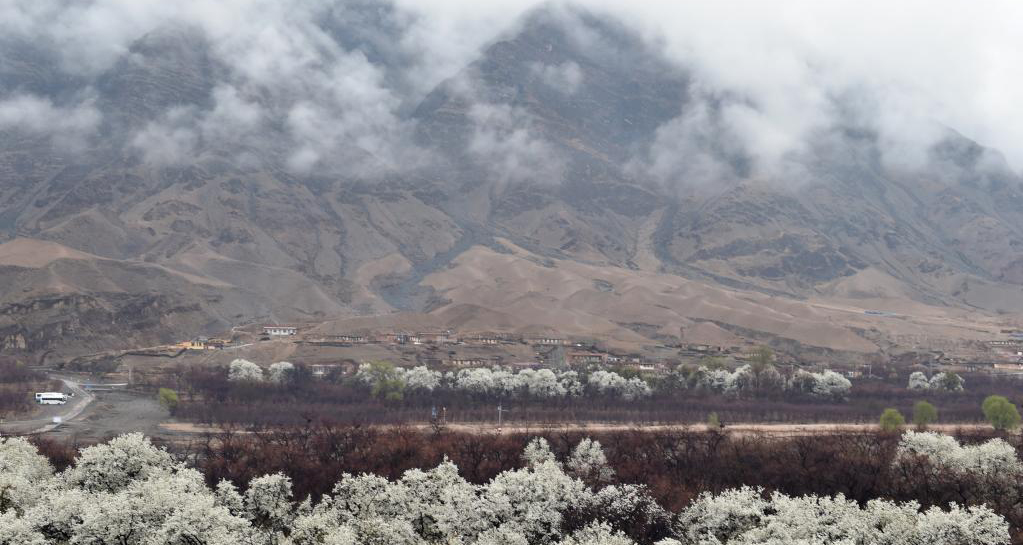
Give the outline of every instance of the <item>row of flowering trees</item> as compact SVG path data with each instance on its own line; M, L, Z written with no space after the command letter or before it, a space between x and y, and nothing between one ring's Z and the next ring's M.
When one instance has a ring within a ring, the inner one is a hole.
M812 372L800 369L795 371L790 377L785 377L772 365L757 366L751 365L744 365L734 370L702 366L695 368L679 367L672 374L673 384L683 389L711 392L735 396L747 396L760 394L790 392L820 399L837 400L846 399L851 389L851 382L839 373L829 370L818 372Z
M82 450L73 465L59 474L25 439L0 439L0 545L108 544L129 545L415 545L438 544L489 545L561 544L566 545L630 545L636 542L620 528L640 524L656 545L711 544L865 543L951 545L1010 543L1008 522L985 506L922 509L916 502L899 503L878 499L861 505L840 495L795 497L750 487L702 494L677 514L662 509L643 486L606 484L613 476L600 444L587 438L579 442L565 460L557 460L544 439L534 439L524 451L521 468L505 471L483 484L468 483L448 460L430 470L412 469L393 481L374 475L342 474L331 492L318 501L295 501L290 479L281 473L257 477L242 490L226 480L208 487L200 473L178 461L137 433ZM940 438L917 434L900 446L900 457L941 456ZM979 454L955 454L940 461L968 471L984 471L990 462L971 463L972 458L990 459L985 449ZM1004 448L994 444L995 459L1018 463L1015 458L1002 460Z
M373 390L374 394L384 397L396 390L421 393L443 390L471 395L492 397L551 399L574 397L589 394L632 400L648 397L652 394L652 389L646 381L638 377L626 378L612 371L600 370L591 372L584 376L572 370L526 369L515 371L500 367L462 369L445 373L420 366L406 369L381 362L361 364L356 374L356 380Z
M230 364L228 371L228 376L229 380L242 382L246 381L255 382L260 382L266 380L271 382L280 384L287 383L290 379L296 368L292 363L284 361L275 363L269 366L265 373L263 369L258 365L250 361L243 359L235 359Z
M940 372L933 375L930 379L922 372L917 371L910 374L907 386L909 390L947 392L954 392L963 391L964 387L964 380L958 374L951 372Z
M750 364L734 369L680 366L671 374L672 386L684 389L700 390L725 394L740 395L761 391L792 391L824 399L843 399L851 389L850 381L835 371L812 372L800 369L787 378L771 365L758 368ZM509 395L525 391L536 397L561 397L578 395L582 392L577 373L570 371L534 370L528 369L515 373L499 368L474 368L446 374L421 366L408 369L397 367L394 372L410 389L432 391L448 383L458 383L457 389L493 394L498 393ZM229 379L236 381L267 381L275 383L286 383L296 367L289 362L275 362L265 371L258 365L248 360L236 359L229 366ZM649 396L647 383L637 378L627 379L611 371L597 371L590 374L592 385L602 394L613 393L632 399ZM963 390L964 380L957 374L950 372L939 372L929 378L922 372L917 371L910 374L907 386L909 390L954 392ZM370 364L365 364L360 370L360 377L364 382L372 380L372 376L362 371Z
M745 365L735 369L680 366L663 379L650 382L639 377L628 377L611 370L600 369L583 372L553 369L525 369L517 371L499 366L461 369L455 371L443 372L423 366L407 368L395 366L386 362L373 362L361 364L355 376L356 383L370 389L375 398L400 399L406 394L421 394L435 392L448 392L484 397L551 399L570 398L586 395L607 397L630 401L651 397L656 390L669 391L683 390L746 397L775 393L788 393L825 400L842 400L847 398L851 388L850 381L837 372L827 370L820 372L798 370L786 378L773 365L761 366ZM230 364L228 375L231 381L287 383L295 372L295 367L289 362L274 363L265 373L257 364L237 358Z
M512 396L525 394L539 398L573 397L583 394L588 384L597 392L632 399L647 397L652 393L649 385L640 378L626 378L612 371L600 370L589 373L585 384L580 381L578 372L543 369L527 369L515 372L499 367L466 369L445 373L420 366L411 368L392 367L391 375L411 391L430 391L446 388L475 393ZM813 372L800 369L787 378L773 366L744 365L733 370L702 365L698 367L680 366L669 375L669 387L739 396L768 392L793 392L821 399L844 399L851 389L851 382L836 371ZM277 362L264 369L249 360L235 359L229 366L229 380L281 383L287 383L297 368L290 362ZM908 390L954 392L963 390L964 380L957 374L950 372L935 373L930 379L920 371L909 374ZM372 370L373 364L362 364L357 378L364 383L372 383L380 379L380 370Z

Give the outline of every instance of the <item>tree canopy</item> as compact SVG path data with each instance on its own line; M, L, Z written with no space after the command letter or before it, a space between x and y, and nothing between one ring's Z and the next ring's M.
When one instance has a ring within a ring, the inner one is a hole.
M525 468L504 471L483 484L469 483L447 459L431 469L410 469L394 480L370 474L342 474L330 493L317 501L295 501L290 478L278 473L253 478L243 490L225 480L210 488L199 473L183 464L139 434L129 434L82 450L74 465L60 474L23 438L0 439L0 545L114 544L123 545L345 545L368 544L425 545L447 543L470 545L635 545L635 541L616 526L616 521L640 521L644 527L661 529L655 545L798 543L868 543L948 545L971 544L1003 545L1009 543L1009 523L987 507L950 505L947 509L876 499L862 505L843 496L792 496L750 487L703 494L675 515L658 505L643 486L605 484L613 475L598 441L582 439L565 460L558 460L544 439L534 439L523 454ZM977 468L1015 456L1011 448L961 447L933 434L915 434L902 444L907 456L944 457L954 445L949 463L959 465L958 458L981 461Z
M1003 431L1012 430L1019 426L1021 418L1016 406L1010 402L1004 396L994 395L986 397L982 404L982 411L989 422L996 430Z
M889 432L893 432L902 428L905 424L905 420L902 414L897 410L893 408L889 408L884 410L880 418L880 427L882 431Z

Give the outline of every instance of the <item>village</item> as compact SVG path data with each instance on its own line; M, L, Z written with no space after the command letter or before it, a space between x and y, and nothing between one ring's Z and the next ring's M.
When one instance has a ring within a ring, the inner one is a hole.
M598 366L649 374L661 374L681 364L729 363L738 365L764 354L763 345L747 340L740 345L728 346L667 341L627 351L598 339L569 337L552 333L534 335L487 331L363 329L334 334L323 334L314 327L274 324L249 326L235 331L232 338L199 337L176 345L176 349L187 352L255 348L283 343L291 347L290 358L308 364L315 375L321 376L332 372L351 373L364 361L386 360L402 366L425 365L430 367L461 368L504 366L514 368L572 368ZM932 371L985 372L995 375L1023 375L1023 332L1003 330L999 339L947 346L928 343L928 339L903 339L914 348L889 358L870 358L865 362L807 361L782 351L768 350L769 358L777 365L810 369L834 368L850 378L882 373L893 364L914 366Z

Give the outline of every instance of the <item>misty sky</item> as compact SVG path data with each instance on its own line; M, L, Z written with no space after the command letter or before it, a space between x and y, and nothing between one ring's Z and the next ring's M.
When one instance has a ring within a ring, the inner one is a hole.
M282 127L286 138L278 143L292 169L306 172L339 149L357 149L388 165L409 165L425 159L409 140L412 128L407 113L429 91L464 68L490 43L515 31L522 15L541 5L537 1L396 0L395 4L371 1L201 0L154 1L132 0L8 0L0 4L0 47L10 47L11 40L28 41L52 53L50 67L79 83L74 92L50 95L13 87L0 96L0 129L46 134L68 149L87 149L103 121L96 81L119 62L135 62L128 49L143 36L169 28L199 29L216 61L228 69L216 82L208 104L168 109L134 129L128 144L151 163L184 161L205 142L258 140L269 126ZM697 102L674 119L665 119L651 148L636 155L630 166L656 178L723 176L714 158L699 159L709 126L754 160L755 170L766 176L784 175L829 129L839 125L876 130L890 165L913 167L947 126L1003 153L1015 171L1023 169L1023 101L1023 4L1009 0L978 3L913 0L886 2L796 0L791 2L650 0L626 3L609 0L586 0L574 4L620 21L642 36L650 51L691 72ZM523 118L503 104L474 105L472 117L479 127L469 150L507 172L532 174L558 168L558 159ZM537 75L570 95L588 83L577 65L536 66ZM579 25L562 3L545 6L564 15L567 25ZM723 96L731 97L718 112L707 108Z

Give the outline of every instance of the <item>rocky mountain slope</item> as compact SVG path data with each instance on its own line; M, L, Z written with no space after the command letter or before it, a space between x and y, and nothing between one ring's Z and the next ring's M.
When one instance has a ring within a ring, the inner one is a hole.
M741 152L730 151L709 120L706 147L720 170L710 183L682 167L672 180L651 174L652 148L666 146L665 126L695 108L693 80L685 69L663 61L650 46L613 21L577 12L570 30L561 18L541 10L485 49L477 60L401 111L400 128L423 160L398 169L361 148L334 148L317 169L300 169L274 142L287 137L287 119L268 120L254 139L218 140L205 134L148 131L157 120L165 127L223 101L221 82L230 77L199 29L173 27L155 29L136 41L124 56L98 77L75 79L53 70L46 51L28 42L0 46L0 90L41 93L58 102L87 88L102 119L97 136L71 147L32 131L9 127L0 134L0 225L8 242L0 244L0 340L5 350L74 351L174 340L253 321L308 322L405 310L443 313L460 327L517 327L531 321L525 309L497 322L485 320L489 299L451 284L464 255L511 256L525 267L508 292L530 297L546 289L564 322L595 311L589 299L561 289L545 272L574 263L631 285L653 275L675 276L701 286L697 299L670 299L671 318L664 317L654 291L631 300L628 321L651 323L668 335L679 326L708 322L809 344L868 352L881 344L852 322L813 334L697 310L707 305L737 308L744 292L769 309L807 300L862 301L862 307L929 308L956 315L962 308L993 317L1023 310L1023 186L999 155L950 131L920 166L897 170L879 161L879 138L861 127L835 127L798 161L800 170L791 177L752 172ZM383 54L351 28L331 27L333 37L375 59ZM151 151L173 152L187 137L189 146L172 160ZM401 59L382 58L396 67L386 77L400 77ZM687 149L679 147L677 160L687 167ZM542 297L528 308L545 313ZM164 138L148 146L139 135Z

